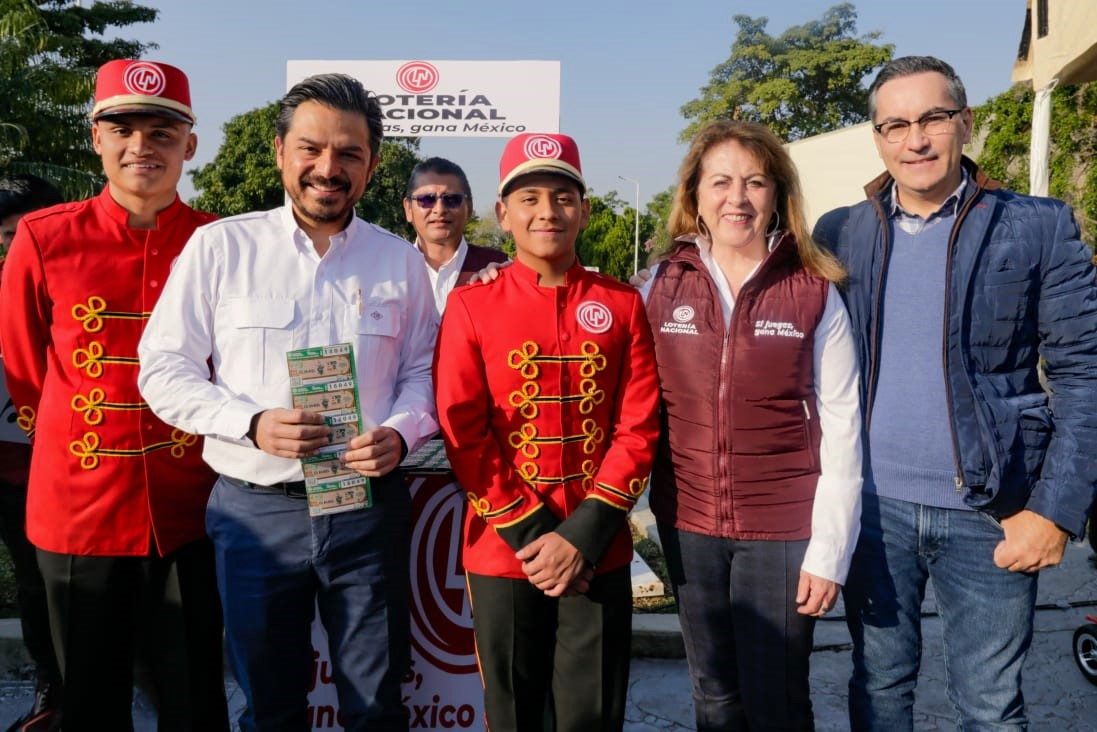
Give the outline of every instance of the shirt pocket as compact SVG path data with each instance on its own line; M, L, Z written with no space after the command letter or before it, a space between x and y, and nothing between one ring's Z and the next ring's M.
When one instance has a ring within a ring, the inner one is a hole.
M295 312L294 300L269 298L242 297L229 299L224 305L234 344L225 352L224 361L230 370L238 374L245 383L257 383L267 384L289 379L286 355L293 347L293 323Z
M400 359L401 307L394 303L367 303L351 304L345 309L344 330L353 345L356 365L359 376L359 388L365 402L366 396L376 390L391 392L395 384Z

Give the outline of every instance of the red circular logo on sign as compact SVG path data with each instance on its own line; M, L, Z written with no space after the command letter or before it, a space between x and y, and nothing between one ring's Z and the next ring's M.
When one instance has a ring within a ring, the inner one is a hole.
M460 556L465 498L451 478L415 478L410 485L415 521L411 542L410 572L413 589L411 601L411 633L413 646L429 662L450 673L472 673L477 671L472 618ZM437 481L445 481L446 485L438 486Z
M589 301L579 305L576 314L577 320L580 326L589 332L596 334L603 333L609 330L613 321L611 312L601 303Z
M166 86L166 77L160 68L152 64L142 62L138 62L127 67L123 75L123 83L127 90L134 94L154 96L159 96L164 90Z
M436 86L439 80L439 74L437 68L429 63L421 61L413 61L403 65L397 70L396 79L399 86L406 91L413 94L420 94L428 92Z
M555 139L549 137L536 135L527 139L523 146L523 150L526 157L530 159L559 158L563 152L561 144Z

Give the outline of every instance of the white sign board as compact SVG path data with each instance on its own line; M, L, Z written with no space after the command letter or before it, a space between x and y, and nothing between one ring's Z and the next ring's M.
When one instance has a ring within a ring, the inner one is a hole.
M522 132L559 132L560 62L546 61L290 60L287 64L287 89L311 75L326 73L343 73L356 78L377 95L383 109L385 137L511 137Z

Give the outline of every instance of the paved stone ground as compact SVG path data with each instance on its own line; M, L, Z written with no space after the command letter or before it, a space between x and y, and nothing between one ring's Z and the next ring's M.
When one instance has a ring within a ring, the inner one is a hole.
M1097 567L1087 546L1070 545L1062 567L1042 573L1033 647L1026 664L1024 687L1032 731L1087 732L1097 729L1097 687L1085 681L1073 662L1071 644L1074 630L1085 622L1084 615L1097 612ZM694 730L687 669L684 660L636 658L633 662L627 717L626 732ZM841 619L821 621L816 632L816 651L812 660L812 686L818 732L846 731L846 685L850 668L849 636ZM955 730L954 716L944 690L944 673L940 652L940 621L933 616L924 620L925 652L915 711L915 729L920 731ZM0 681L0 730L4 728L30 705L31 683L11 678ZM155 714L140 696L135 701L135 725L137 732L155 731ZM242 703L237 688L229 681L230 704L236 716ZM924 610L934 612L933 598L928 598Z
M1087 545L1070 545L1063 566L1041 574L1033 646L1024 667L1024 689L1031 730L1053 732L1091 732L1097 729L1097 688L1084 679L1072 659L1072 640L1075 629L1086 622L1084 615L1097 612L1097 566ZM688 678L683 660L636 659L633 666L626 725L628 732L694 730ZM812 696L818 732L848 730L846 686L851 668L848 632L840 619L819 622L815 636L816 650L812 658ZM955 717L945 691L940 620L934 616L924 619L924 652L916 699L914 727L918 731L956 730ZM935 605L930 596L922 610L933 613ZM844 609L839 605L834 614L840 615Z

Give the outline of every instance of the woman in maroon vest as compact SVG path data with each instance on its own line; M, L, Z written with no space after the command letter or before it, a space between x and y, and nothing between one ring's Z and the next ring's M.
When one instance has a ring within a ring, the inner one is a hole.
M644 288L663 394L663 431L652 479L651 498L675 590L690 669L698 730L813 729L807 667L815 620L833 608L857 539L860 513L861 457L857 362L848 317L833 284L845 276L840 264L810 239L795 167L778 139L766 127L748 122L718 121L698 132L682 165L669 224L673 246Z

